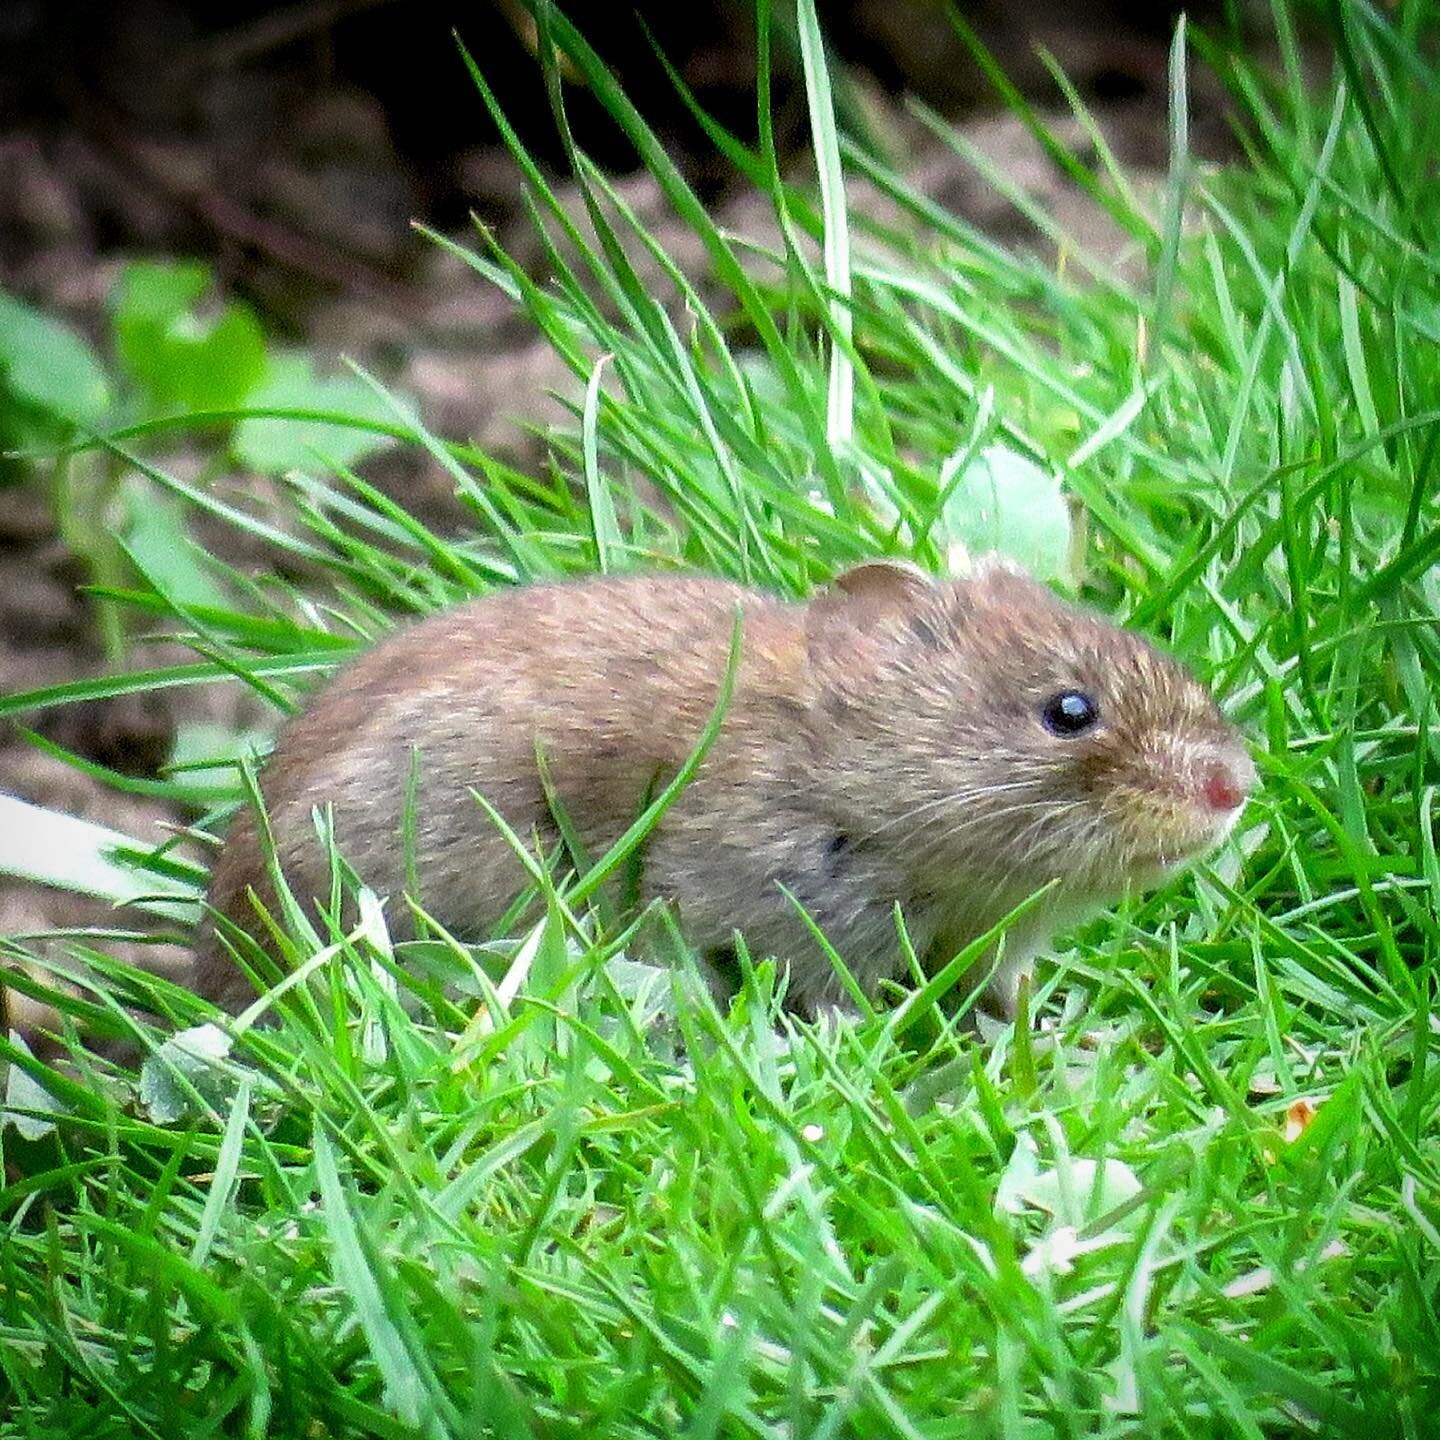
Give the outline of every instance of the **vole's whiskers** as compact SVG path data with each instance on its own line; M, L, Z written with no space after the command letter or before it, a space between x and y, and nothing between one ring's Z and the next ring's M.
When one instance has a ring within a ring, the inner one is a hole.
M929 842L926 853L933 854L952 844L967 831L983 825L996 833L997 845L1003 844L1006 850L1015 851L1019 849L1023 838L1048 822L1077 808L1084 808L1084 802L1074 801L1057 806L1050 798L1013 803L994 811L981 811L960 816L942 833ZM1007 819L1033 811L1042 812L1016 832L1001 834L998 829Z
M1018 832L1009 837L1008 843L1018 851L1048 850L1052 851L1061 846L1081 853L1085 853L1084 839L1095 826L1094 810L1084 802L1076 800L1051 808L1050 813L1037 816ZM1064 825L1066 818L1076 810L1089 813L1084 824L1078 827ZM1044 834L1047 827L1059 832L1050 836Z
M950 821L945 830L926 840L926 853L934 853L966 831L977 827L997 824L1014 815L1049 806L1050 802L1042 800L1017 802L994 811L977 810ZM936 815L921 821L911 830L896 838L896 844L904 844L917 839L928 827L950 817Z
M946 793L916 806L865 833L865 839L873 839L898 826L912 822L920 816L946 806L966 804L999 794L1020 790L1034 790L1039 788L1034 778L1016 781L973 787Z

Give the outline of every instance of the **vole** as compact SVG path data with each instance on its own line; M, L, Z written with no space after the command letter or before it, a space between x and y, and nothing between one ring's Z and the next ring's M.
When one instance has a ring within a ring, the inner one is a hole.
M865 563L802 605L713 578L643 575L535 585L477 599L397 633L342 669L281 732L259 782L278 856L293 893L304 902L331 894L330 866L316 837L313 809L332 805L337 848L376 892L389 896L392 933L407 934L405 798L418 764L412 843L421 906L456 936L483 939L526 884L520 862L470 791L481 793L520 837L553 849L560 836L537 769L537 742L563 807L592 857L602 855L690 756L718 699L739 609L742 630L733 694L710 751L644 845L641 900L664 897L701 953L724 955L739 930L752 953L788 964L787 1004L811 1015L846 999L843 988L796 906L802 906L868 992L904 971L893 913L898 902L918 955L941 964L1050 881L1055 887L1008 935L988 1007L1010 1014L1021 978L1057 927L1211 848L1230 830L1255 780L1248 752L1203 685L1147 641L1071 604L1001 561L985 560L966 577L939 583L902 564ZM215 913L258 935L255 904L275 902L252 813L240 812L217 859L209 897ZM234 1007L253 997L249 984L210 926L202 936L196 982L203 993Z

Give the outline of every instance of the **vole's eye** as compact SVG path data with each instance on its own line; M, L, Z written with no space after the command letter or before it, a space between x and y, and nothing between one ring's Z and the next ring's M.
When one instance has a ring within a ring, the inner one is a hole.
M1100 718L1097 704L1090 696L1078 691L1066 691L1058 694L1046 702L1041 713L1042 722L1051 733L1063 737L1074 737L1094 726Z

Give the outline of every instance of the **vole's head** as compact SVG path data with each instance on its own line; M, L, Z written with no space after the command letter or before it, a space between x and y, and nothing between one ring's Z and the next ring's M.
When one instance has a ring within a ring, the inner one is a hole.
M899 861L929 884L964 874L987 884L996 896L1018 897L1056 879L1065 895L1099 899L1148 882L1214 846L1233 827L1256 776L1239 736L1206 690L1185 669L1142 638L1062 601L1049 588L991 559L966 578L939 585L905 566L863 565L811 603L808 627L822 746L831 757L845 819L875 845L893 846Z

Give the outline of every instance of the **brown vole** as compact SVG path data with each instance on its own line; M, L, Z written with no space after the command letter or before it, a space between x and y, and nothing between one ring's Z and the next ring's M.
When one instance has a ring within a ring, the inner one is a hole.
M339 851L389 904L390 925L406 934L404 817L413 756L419 756L413 842L422 906L457 936L484 937L525 884L519 861L469 791L482 793L520 837L556 844L558 832L537 772L538 740L560 799L592 856L602 855L692 752L717 699L740 607L743 645L732 698L710 752L645 844L642 896L672 900L685 933L702 952L724 953L739 929L753 954L789 964L789 1004L808 1013L843 999L843 991L791 898L803 905L867 991L903 972L893 913L899 901L918 954L941 963L1049 881L1056 889L1007 936L1005 964L991 987L991 1003L1009 1012L1021 976L1058 925L1210 848L1230 829L1254 780L1253 764L1205 688L1143 639L1065 603L1044 586L992 561L964 579L938 584L903 565L865 564L803 606L715 579L641 575L536 586L475 600L396 634L342 670L282 732L260 779L276 849L292 891L303 901L330 895L330 875L311 812L330 803ZM254 899L274 905L252 814L240 813L217 863L209 899L220 915L256 932ZM251 998L248 983L207 926L196 980L203 993L232 1006Z

